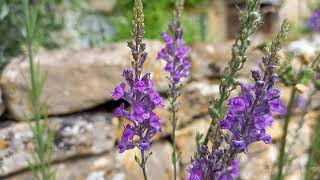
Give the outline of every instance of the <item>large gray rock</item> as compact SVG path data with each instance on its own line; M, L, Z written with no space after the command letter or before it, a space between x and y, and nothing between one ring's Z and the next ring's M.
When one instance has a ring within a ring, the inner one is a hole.
M56 172L56 179L59 180L139 180L143 179L142 171L137 163L134 159L134 156L139 154L139 152L136 148L135 150L124 152L126 153L120 154L115 151L104 153L98 155L69 160L55 164L53 166ZM172 146L167 142L162 142L160 143L155 143L152 148L153 153L151 157L147 160L147 171L148 179L155 180L172 180L173 170L170 157L172 152ZM5 178L7 180L31 180L33 179L30 172L26 172Z
M94 107L112 99L111 92L123 79L120 75L125 67L130 67L131 54L129 49L124 42L112 44L103 49L88 49L78 50L62 49L49 52L38 53L35 58L40 66L41 74L47 76L42 95L41 100L46 106L48 115L58 115L71 113ZM14 59L4 70L1 80L1 84L8 109L15 119L20 120L31 117L31 104L29 96L30 92L29 79L29 66L27 60L18 59ZM158 41L147 41L147 50L149 54L145 67L145 71L153 72L153 78L158 89L162 90L167 87L167 83L166 74L163 69L163 63L155 60L158 51L162 48L162 44Z
M155 180L159 179L160 180L171 180L173 176L173 168L171 162L172 146L167 142L163 142L165 143L156 143L151 147L152 154L147 161L146 171L148 176L148 179ZM125 175L123 179L126 180L139 180L143 179L143 175L141 170L139 166L135 160L135 155L139 157L140 159L140 152L136 147L135 149L128 151L124 152L126 153L119 154L119 157L120 163Z
M116 133L112 124L112 115L107 113L97 112L95 113L83 113L65 117L59 117L49 118L49 127L53 130L54 134L52 161L62 161L72 157L87 155L98 154L112 150L114 147L116 137ZM33 135L28 123L21 122L23 123L14 123L0 130L1 149L0 150L0 177L20 171L28 167L28 160L32 160L32 152L34 145L32 138Z
M124 173L121 170L119 161L115 155L114 157L114 152L105 153L95 156L91 156L85 157L78 159L74 159L58 163L53 165L54 171L55 169L56 180L126 180L122 177L125 177ZM19 174L15 174L3 179L10 180L33 180L32 174L28 171L29 172L24 172Z

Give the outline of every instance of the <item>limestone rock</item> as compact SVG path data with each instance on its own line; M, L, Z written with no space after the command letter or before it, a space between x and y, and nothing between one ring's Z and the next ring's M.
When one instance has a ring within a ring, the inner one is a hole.
M136 149L131 151L127 151L122 154L120 154L114 150L110 152L108 152L93 156L89 156L76 159L67 160L53 165L56 173L56 179L59 180L139 180L144 179L139 165L135 162L134 157L135 154L139 155L139 151ZM171 161L170 157L172 152L172 148L170 144L166 142L162 142L153 144L152 150L153 154L148 160L148 166L147 171L149 179L154 180L160 179L163 180L171 180L173 173L173 169L171 165ZM33 179L30 172L24 172L17 175L16 174L5 178L7 180L31 180Z
M197 120L193 122L188 126L187 127L177 131L177 144L178 152L181 152L180 157L180 162L182 166L181 169L181 175L182 179L186 179L187 175L189 174L185 171L188 166L189 166L191 162L191 158L193 155L196 149L195 141L196 135L197 133L204 134L207 132L210 122L210 118L208 117L206 118Z
M122 177L125 177L124 173L121 171L120 164L119 160L113 154L117 152L112 151L112 152L105 153L97 155L98 156L84 157L79 159L75 159L62 162L52 165L56 173L56 179L59 180L126 180ZM15 174L4 179L8 180L34 180L30 172L24 172L20 174Z
M97 112L93 113L84 113L63 117L48 118L49 126L54 132L52 161L61 161L73 157L87 155L98 154L106 151L110 151L114 148L116 131L115 133L111 120L112 116L110 114L101 112ZM20 171L28 167L28 160L31 160L32 155L31 153L33 145L32 137L33 135L27 123L21 122L23 123L15 123L11 124L7 127L0 130L0 138L4 139L6 144L6 148L0 151L1 162L0 165L0 177Z
M178 101L179 101L179 110L177 114L178 122L177 126L179 129L189 125L188 124L196 118L204 116L208 113L208 107L211 100L218 96L219 89L218 85L205 81L199 82L192 82L186 85L183 89ZM165 102L165 108L157 110L159 115L165 122L163 129L163 134L166 135L170 133L172 128L171 125L171 117L172 115L169 109L170 105L167 99Z
M192 45L191 49L190 58L192 62L191 70L192 78L193 79L200 79L204 77L210 76L216 76L220 73L218 68L216 69L210 68L210 65L214 64L216 60L215 53L215 47L211 44L200 43L196 43Z
M152 154L149 158L147 162L147 167L146 172L147 170L148 179L170 180L173 176L173 168L171 162L172 147L169 143L165 142L161 143L157 143L153 145L151 150ZM119 154L120 161L121 166L124 171L125 176L124 180L138 180L143 179L143 175L141 170L134 158L136 154L140 159L140 151L136 148L133 150L127 151L123 154Z
M47 76L42 95L41 100L46 106L47 113L50 115L58 115L71 113L94 107L112 99L111 93L115 86L124 80L120 75L125 67L130 67L131 52L124 42L111 44L103 49L85 49L79 50L63 49L47 52L40 53L35 56L36 63L39 63L41 74ZM4 98L8 106L9 112L13 115L15 119L22 120L26 117L29 118L31 113L29 94L30 89L29 82L29 66L27 60L19 59L14 59L4 70L1 80L1 84L3 88ZM153 72L152 77L158 89L163 91L167 86L166 74L163 69L161 62L155 60L158 51L162 48L162 44L158 41L147 41L147 50L149 54L145 67L145 71Z

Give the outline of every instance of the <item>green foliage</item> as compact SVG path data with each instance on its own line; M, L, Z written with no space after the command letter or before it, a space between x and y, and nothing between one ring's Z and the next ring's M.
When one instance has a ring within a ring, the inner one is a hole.
M30 7L29 0L23 0L23 15L25 26L25 41L27 46L29 63L30 76L31 82L30 81L31 88L30 97L32 105L32 113L34 122L29 121L29 125L33 133L33 138L35 146L34 150L32 154L33 160L28 162L34 178L37 180L54 180L54 173L51 168L50 162L51 162L52 143L53 137L53 132L49 129L48 124L48 118L45 116L43 121L41 121L42 115L45 114L43 106L40 101L40 98L44 83L46 78L40 75L39 66L35 63L33 57L34 45L35 41L40 33L38 24L41 13L41 8L47 1L43 0L39 2Z
M287 60L282 64L280 69L279 70L279 76L282 83L286 86L294 86L298 84L301 84L308 85L315 79L316 73L312 65L308 65L302 64L297 73L296 71L295 73L294 66L292 63L293 55L291 55L285 59Z
M172 16L172 10L174 7L174 0L162 0L160 1L144 1L145 22L145 37L152 39L160 39L160 31L166 31L168 23ZM133 5L133 0L122 0L117 2L114 12L117 16L112 19L114 23L117 33L114 40L122 40L129 39L131 31L130 29L132 20L132 14L130 10ZM196 41L201 40L201 34L199 19L195 19L188 17L184 17L182 20L182 24L185 29L185 38L187 42ZM207 0L187 0L186 3L187 6L192 7L198 6L209 1Z
M0 67L6 63L8 58L21 54L23 50L23 45L24 35L26 34L26 30L24 26L23 3L19 0L0 0L0 33L3 36L0 36L0 52L2 55L0 58ZM60 30L62 26L61 20L54 14L54 10L57 4L59 4L61 0L52 0L43 4L39 9L39 18L37 19L39 26L43 30L38 32L38 35L35 40L37 45L43 46L47 48L54 48L58 46L56 40L52 37L50 32ZM36 3L33 3L29 5L34 7ZM35 2L39 1L34 1Z
M303 84L308 85L309 85L312 80L316 78L315 77L316 73L314 72L312 68L307 67L303 67L300 72L298 76L298 81Z

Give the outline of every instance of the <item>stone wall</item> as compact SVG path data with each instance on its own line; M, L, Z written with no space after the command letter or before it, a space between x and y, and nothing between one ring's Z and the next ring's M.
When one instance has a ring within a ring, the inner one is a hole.
M105 49L84 49L80 50L64 49L40 53L36 55L42 73L48 76L42 97L48 109L50 129L54 130L53 153L53 164L58 180L103 180L138 180L142 179L141 173L134 159L134 155L138 154L135 149L120 155L115 146L120 137L122 128L126 120L113 117L112 112L119 103L112 101L110 94L113 87L121 82L119 76L122 68L130 66L130 52L125 42L109 44ZM191 77L185 85L180 99L181 109L178 115L180 120L178 125L177 140L178 150L181 154L179 164L179 175L183 180L187 175L185 170L195 149L194 140L197 132L203 133L207 130L210 120L207 114L208 103L218 95L219 88L218 83L219 69L223 68L229 59L231 44L227 43L221 45L201 44L197 43L192 46L191 60L193 65ZM28 64L26 59L16 58L4 70L0 80L3 97L2 107L6 107L6 111L2 116L0 124L0 179L13 180L28 180L33 178L27 168L27 161L31 159L31 152L33 148L32 133L23 115L30 115L28 76ZM240 156L241 164L241 179L249 180L262 179L269 179L273 166L276 162L281 134L282 121L278 119L269 131L273 137L271 146L260 143L253 144L249 149L249 156L244 155ZM320 108L319 103L314 105L306 117L297 137L294 133L300 122L300 118L294 118L289 128L289 144L293 142L292 151L296 157L288 171L288 179L302 179L304 166L308 157L307 150L310 143L309 137L319 112L314 109ZM170 115L167 108L157 112L166 122L163 128L163 133L154 139L153 153L148 163L147 172L151 180L169 180L172 176L171 158L172 147L169 135L171 129L169 119ZM157 41L147 41L149 56L145 70L154 72L152 77L160 92L165 93L167 85L161 62L155 60L156 54L163 45ZM252 48L248 54L249 61L239 74L241 80L248 82L250 69L256 66L256 61L262 54ZM300 40L308 47L319 47L320 37L315 36L312 42L308 38ZM290 43L288 50L296 50L302 46L301 42ZM287 102L289 93L287 88L282 87L282 99ZM219 59L213 66L214 59ZM295 47L294 43L301 43ZM320 96L314 97L319 100Z

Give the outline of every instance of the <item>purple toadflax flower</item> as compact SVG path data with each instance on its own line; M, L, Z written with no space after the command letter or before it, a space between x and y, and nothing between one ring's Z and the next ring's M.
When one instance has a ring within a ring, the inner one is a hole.
M123 103L115 110L114 115L119 117L123 117L131 122L123 128L124 130L120 141L117 146L121 154L127 150L137 147L140 149L142 158L140 165L144 167L146 159L144 152L150 149L152 143L151 140L156 133L161 132L161 126L164 122L155 114L155 109L159 107L164 107L163 103L163 99L155 89L154 84L150 78L151 73L142 73L143 65L147 57L147 52L145 52L146 45L142 42L144 31L144 27L142 7L142 2L138 0L135 1L136 12L134 24L132 32L134 40L127 43L130 48L133 55L132 68L128 68L123 71L122 76L125 79L126 83L122 83L114 89L112 95L115 100L123 99L131 105L131 110L126 110Z
M320 9L315 9L317 10L314 10L307 23L307 27L312 30L319 31L320 33Z
M126 101L132 106L132 110L128 111L124 109L124 104L122 104L114 112L115 116L123 117L129 120L131 123L125 126L123 134L120 142L117 147L118 147L121 153L127 150L132 148L137 147L142 150L148 150L151 145L151 139L157 132L161 132L161 126L164 122L155 114L155 109L159 107L164 107L163 102L163 98L159 94L154 88L154 84L150 78L150 73L147 73L142 76L141 72L136 72L131 68L124 70L122 75L125 79L128 86L126 89L126 84L122 83L114 89L113 93L114 100L124 99ZM134 136L138 137L138 141L134 141ZM137 64L142 67L142 64ZM133 75L136 73L136 76Z
M260 141L267 143L271 143L271 136L266 133L266 128L272 125L273 119L273 115L278 115L287 113L287 111L283 106L279 96L280 91L274 86L278 81L278 76L276 72L276 66L279 61L277 54L281 47L283 41L289 29L288 21L284 21L276 38L272 42L270 46L265 47L265 55L262 59L262 64L261 71L257 70L252 70L252 77L255 83L251 85L240 83L241 88L241 92L239 96L229 100L228 105L228 110L217 127L217 134L213 134L215 139L211 139L212 145L212 150L208 151L208 146L204 143L200 143L201 136L197 136L197 151L191 165L187 170L190 175L188 180L208 179L213 180L231 180L239 175L238 163L236 160L238 154L243 152L247 153L247 149L249 145L255 142ZM223 134L223 129L230 131L230 135Z
M170 73L170 78L171 84L177 84L182 81L180 80L189 76L189 70L191 66L190 62L188 59L189 52L189 48L185 43L183 39L183 30L180 26L180 21L178 21L170 23L169 28L173 35L173 36L170 35L166 33L162 32L161 35L166 45L165 46L158 54L157 58L158 60L163 59L166 63L165 70Z
M241 88L241 94L237 97L230 99L228 103L229 108L224 119L220 121L220 128L229 130L231 133L231 138L224 140L229 143L229 147L225 147L221 146L222 140L220 140L216 149L212 148L211 153L208 149L206 145L202 145L199 152L199 158L192 160L192 166L187 169L190 174L188 180L231 180L239 175L238 163L235 159L238 153L247 152L247 149L250 144L258 141L262 141L268 144L271 142L271 136L266 133L266 128L271 126L273 122L273 114L282 114L286 113L286 109L283 106L279 96L280 91L274 87L276 82L279 80L275 72L275 66L271 65L266 68L263 77L261 72L257 70L252 71L252 76L255 82L253 85L240 84Z
M259 70L252 71L252 76L255 81L254 85L249 85L241 84L241 92L240 96L230 99L228 105L229 109L224 119L220 123L220 127L223 129L228 129L232 134L231 143L234 148L238 152L246 152L248 145L254 142L258 141L262 141L268 144L271 140L271 136L266 133L266 128L271 126L273 122L272 114L284 114L286 111L281 102L279 95L280 91L274 87L275 83L279 80L275 72L275 66L269 66L266 70L264 78Z
M172 125L172 136L171 136L173 143L172 163L174 170L174 175L173 179L176 180L177 178L177 162L176 137L175 138L176 127L178 119L176 115L179 109L177 101L180 95L181 90L182 86L182 79L189 76L189 70L191 66L190 62L188 59L189 51L189 47L185 43L183 39L183 30L181 26L181 15L184 3L184 0L176 0L175 7L174 16L173 21L169 23L169 30L171 35L163 32L162 31L161 35L165 43L165 47L158 53L157 60L163 59L166 63L165 70L170 73L169 78L169 86L168 97L170 104L170 110L172 113L171 123Z
M239 172L238 161L234 160L229 162L228 164L224 163L225 153L227 153L227 150L222 148L214 149L212 149L212 153L208 151L208 149L206 145L202 145L202 147L200 150L200 158L191 161L192 165L192 166L187 169L187 172L191 173L187 180L231 180L238 176L239 176Z

